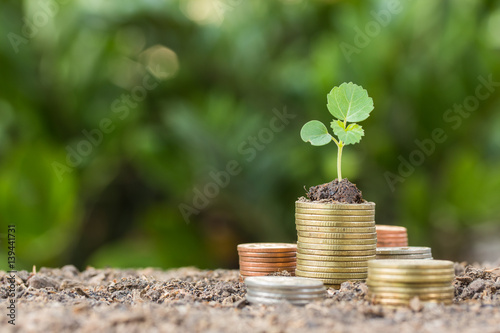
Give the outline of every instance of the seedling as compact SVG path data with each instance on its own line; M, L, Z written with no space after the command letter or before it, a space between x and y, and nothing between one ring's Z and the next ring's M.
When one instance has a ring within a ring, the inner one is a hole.
M350 144L358 143L364 135L364 131L361 126L356 123L367 119L374 107L372 98L369 97L367 91L360 86L351 83L343 83L339 86L333 88L327 96L327 108L334 118L330 125L337 138L329 134L326 126L321 122L317 120L313 120L306 123L301 130L301 137L304 142L309 142L314 146L322 146L334 141L338 148L337 168L338 174L338 181L342 181L341 163L343 147Z

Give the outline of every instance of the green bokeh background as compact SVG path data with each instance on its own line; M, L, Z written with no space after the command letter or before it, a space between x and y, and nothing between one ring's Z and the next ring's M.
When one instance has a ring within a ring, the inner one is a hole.
M388 12L391 1L337 1L147 0L1 1L0 6L0 237L0 268L5 269L7 224L16 224L17 269L59 265L132 267L155 266L165 268L192 265L204 268L237 267L236 245L243 242L272 241L295 242L294 202L308 187L336 178L336 146L314 147L299 140L300 126L313 118L329 123L331 117L326 108L326 95L335 84L352 81L367 89L376 106L370 118L362 123L366 134L360 144L344 149L343 174L360 187L366 199L377 203L377 223L407 226L411 245L432 246L434 257L458 260L494 260L500 258L500 148L500 91L498 86L468 114L446 122L445 111L471 101L482 78L500 82L500 3L492 0L399 1L399 13ZM401 157L408 160L417 147L415 140L429 139L436 128L442 128L447 138L392 190L386 179L387 171L397 175ZM192 205L195 193L214 181L209 174L226 169L228 161L237 161L240 172L186 222L179 208L181 204ZM272 118L285 111L294 116L283 130L269 135ZM67 163L68 151L85 152L73 158L74 168ZM108 133L95 134L104 120ZM91 144L84 131L94 134L95 144Z

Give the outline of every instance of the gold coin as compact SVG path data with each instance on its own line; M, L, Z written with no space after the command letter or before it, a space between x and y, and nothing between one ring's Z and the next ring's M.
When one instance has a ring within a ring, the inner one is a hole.
M351 256L347 256L341 255L343 256L333 255L312 255L297 253L297 260L302 260L322 262L330 262L342 264L344 262L361 262L367 265L367 261L375 259L375 256L371 255Z
M376 249L376 240L344 240L332 239L310 238L302 237L298 236L298 247L299 245L303 248L321 249L328 250L367 250Z
M338 284L324 284L325 287L330 288L336 289L340 289L340 286L342 285Z
M413 276L397 275L379 274L375 275L370 273L369 278L372 281L376 280L380 281L395 282L420 283L431 282L447 282L451 283L455 277L455 274L443 275L431 275Z
M369 250L326 250L316 249L302 248L298 248L297 256L300 254L310 255L331 256L340 257L344 257L349 258L353 256L355 257L364 256L371 256L375 255L375 249Z
M399 269L393 268L382 268L370 267L370 274L377 275L386 275L384 274L393 275L399 275L412 276L417 277L423 275L449 275L454 274L454 270L449 268L441 269L407 269L403 268Z
M420 282L411 283L403 282L392 281L380 280L375 280L370 277L368 277L366 282L369 287L376 288L395 288L399 289L401 288L405 289L406 288L410 288L414 290L419 290L425 288L449 288L451 285L449 281Z
M338 272L336 273L313 272L296 269L294 273L298 276L305 277L317 278L334 279L366 279L367 274L365 272L353 273L342 273Z
M362 233L360 234L369 233L376 233L374 227L328 227L314 226L300 225L296 225L297 231L310 232L338 233L347 234L355 233L353 234Z
M299 208L325 209L336 210L358 210L375 209L375 203L372 202L368 202L360 204L335 203L311 202L306 202L296 201L295 205Z
M423 287L419 288L405 287L380 287L369 285L368 284L369 292L376 293L393 293L409 295L414 295L438 293L454 293L455 288L451 285L435 287Z
M408 269L418 269L435 268L439 269L450 268L454 269L454 264L452 261L444 260L403 260L405 261L388 259L386 260L374 260L369 262L369 267L378 268L385 268Z
M297 265L305 265L319 267L362 267L367 269L367 262L365 261L361 261L357 262L353 261L343 261L339 262L331 261L319 261L307 260L297 259Z
M362 282L365 280L363 279L327 279L323 278L321 279L325 286L326 285L338 285L338 288L336 289L339 289L341 284L345 282Z
M364 278L315 278L320 280L326 285L337 285L340 287L341 284L348 281L353 282L363 282L364 280ZM296 274L297 277L308 277L312 278L310 276L306 276L300 275L302 273L298 272L300 273Z
M299 214L315 215L338 216L374 216L375 214L375 210L335 210L313 209L297 208L296 207L295 212Z
M397 306L408 306L410 301L411 300L405 300L385 299L377 299L371 302L374 304L388 305ZM423 301L421 302L430 303L438 303L446 305L450 305L454 302L451 300L447 300L441 299L439 300L429 300Z
M430 300L453 299L454 294L449 292L445 293L440 293L412 295L407 295L395 293L374 293L368 292L367 296L373 299L391 299L406 300L410 300L415 297L418 297L421 301Z
M369 233L342 233L320 232L298 231L298 235L300 236L313 238L334 239L360 239L358 240L365 239L376 240L377 236L375 232Z
M300 242L314 244L340 245L370 245L376 247L376 240L370 239L335 239L313 238L309 238L298 235L298 241Z
M334 274L340 273L344 274L351 273L366 273L368 268L364 267L320 267L316 266L300 265L298 263L296 269L298 269L302 271L310 272L327 273L336 273Z
M298 214L296 214L295 222L296 226L303 226L326 227L340 227L359 228L363 228L368 227L373 228L375 224L374 220L372 218L368 218L364 219L366 221L347 221L347 216L344 220L334 219L315 219L313 218L305 219L301 217L297 217Z

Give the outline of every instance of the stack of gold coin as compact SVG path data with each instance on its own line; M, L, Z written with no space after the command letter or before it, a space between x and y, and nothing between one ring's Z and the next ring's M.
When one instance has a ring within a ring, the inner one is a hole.
M370 260L368 264L368 276L367 280L368 290L368 295L373 303L393 306L408 305L413 298L418 297L421 302L429 302L451 304L454 296L454 288L451 283L454 279L454 267L453 262L444 260L388 260Z
M376 250L375 203L349 204L296 201L296 226L298 235L296 276L314 278L322 280L325 285L336 288L346 281L364 281L367 276L367 261L375 258Z
M271 273L280 272L285 270L293 275L296 267L296 259L297 245L288 243L250 243L246 244L241 244L237 246L239 257L240 273L242 277L255 276L263 276Z
M376 225L377 239L377 247L403 247L408 246L408 242L407 229L404 227L400 226L380 225Z
M297 305L304 305L312 301L326 297L325 288L320 280L296 277L272 276L260 276L258 277L249 277L245 279L245 284L247 288L247 292L246 299L251 303L272 304L280 302L288 302Z
M433 259L431 251L431 248L427 247L418 247L410 246L408 247L377 247L376 254L376 259Z

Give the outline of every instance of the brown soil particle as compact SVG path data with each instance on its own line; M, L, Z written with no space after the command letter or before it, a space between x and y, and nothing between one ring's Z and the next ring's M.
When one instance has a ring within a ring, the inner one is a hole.
M457 264L455 270L461 273L456 276L454 283L455 289L455 301L477 300L481 300L483 304L491 304L500 305L500 268L496 269L487 269L470 266L466 266L463 264Z
M363 203L364 201L362 196L362 192L357 188L355 184L351 183L347 178L343 178L340 182L336 179L328 183L310 187L308 192L306 194L307 198L312 201L333 202L339 202L352 204L355 203Z
M339 290L328 288L326 298L301 307L284 303L271 306L248 304L245 300L246 287L239 280L238 270L223 270L205 271L192 268L186 268L164 271L150 268L132 270L88 268L80 273L72 266L66 266L60 269L41 269L34 275L24 271L18 273L15 284L17 314L15 327L8 324L5 318L0 321L0 332L272 332L397 332L476 332L487 333L500 331L500 270L456 263L455 296L454 304L449 306L423 303L415 299L409 308L393 309L371 304L367 296L367 287L365 283L344 282ZM7 272L0 271L0 308L6 310L9 284Z

